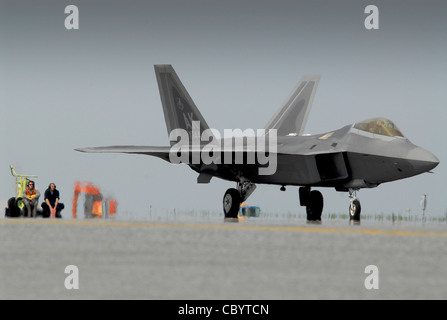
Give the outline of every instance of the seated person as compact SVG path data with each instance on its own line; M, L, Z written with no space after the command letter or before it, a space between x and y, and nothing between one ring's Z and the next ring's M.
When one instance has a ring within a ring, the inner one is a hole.
M26 216L35 218L37 215L37 209L40 195L41 195L39 191L36 189L33 181L29 181L27 187L23 192L23 195L22 200L25 206L24 211L24 215Z
M43 210L43 217L46 218L50 217L51 218L61 218L61 214L60 213L64 208L64 204L59 202L60 198L60 196L59 192L56 188L56 186L54 183L50 183L50 184L44 195L44 201L41 206Z

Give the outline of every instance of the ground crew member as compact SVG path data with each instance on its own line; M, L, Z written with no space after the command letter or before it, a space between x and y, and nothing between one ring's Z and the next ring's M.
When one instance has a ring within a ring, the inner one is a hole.
M27 216L35 218L37 215L37 208L40 195L41 195L39 191L36 189L33 181L29 181L27 187L23 192L23 195L22 200L26 208L26 212L25 216Z
M45 201L41 206L44 211L44 216L48 216L51 218L61 218L60 211L64 209L64 204L59 202L60 200L60 196L59 192L56 188L56 186L54 183L50 183L50 184L47 190L45 191L44 198Z

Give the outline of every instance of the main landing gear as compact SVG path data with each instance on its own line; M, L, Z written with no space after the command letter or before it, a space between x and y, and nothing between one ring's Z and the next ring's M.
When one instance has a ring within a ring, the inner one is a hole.
M256 189L256 185L252 183L247 179L241 176L242 177L238 177L238 181L237 188L232 188L227 190L224 196L223 201L223 208L226 220L233 220L237 221L240 204L246 200L254 191Z
M321 217L323 209L324 204L323 197L321 192L315 190L311 191L310 187L301 187L299 190L300 205L306 207L307 219L307 223L321 223ZM360 219L361 207L359 199L356 196L357 189L349 189L350 204L349 207L349 220L350 224L360 224Z
M307 219L307 223L321 223L321 216L323 209L324 203L322 193L316 190L311 191L310 187L301 187L299 190L300 205L306 207Z

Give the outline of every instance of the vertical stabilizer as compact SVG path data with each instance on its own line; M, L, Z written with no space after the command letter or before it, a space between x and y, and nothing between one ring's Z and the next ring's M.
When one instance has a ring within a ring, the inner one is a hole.
M321 75L307 75L302 77L302 78L291 94L280 108L271 119L266 126L266 132L270 129L277 129L277 136L298 135L302 135L303 133L312 104Z
M193 127L196 132L200 132L200 137L205 129L209 129L208 125L185 88L171 65L156 65L154 66L160 93L161 100L165 118L168 134L168 135L175 129L183 129L187 131L191 138L192 136ZM195 122L200 121L200 128ZM172 146L175 142L171 141Z

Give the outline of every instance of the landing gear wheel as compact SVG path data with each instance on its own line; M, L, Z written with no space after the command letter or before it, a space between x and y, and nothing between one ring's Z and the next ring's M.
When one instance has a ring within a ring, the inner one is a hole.
M225 194L223 200L223 208L225 216L225 220L226 219L230 218L237 219L241 201L241 198L238 190L234 189L228 189Z
M309 222L321 223L321 216L323 209L323 197L321 193L321 192L315 190L310 192L310 195L309 202L306 207L307 219L308 223Z
M360 222L360 218L361 208L360 201L357 199L352 199L349 206L349 211L350 223L357 224L361 223Z
M8 207L5 213L5 216L10 217L20 217L21 215L21 211L18 205L19 200L21 200L21 198L17 199L13 197L8 200Z

